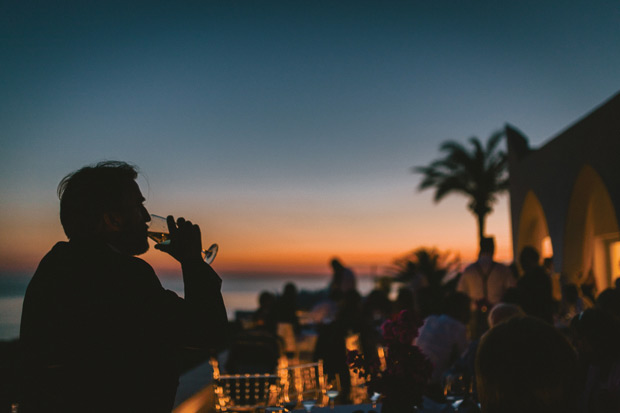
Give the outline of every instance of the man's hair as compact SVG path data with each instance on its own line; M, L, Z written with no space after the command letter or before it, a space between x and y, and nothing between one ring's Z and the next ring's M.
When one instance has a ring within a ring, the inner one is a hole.
M536 268L540 265L540 256L537 250L532 246L527 245L521 250L520 257L520 262L522 269L526 272L532 270Z
M137 178L138 172L136 167L127 163L118 161L104 161L94 165L86 166L64 177L58 185L58 195L60 199L60 219L65 233L68 238L86 238L94 236L100 230L104 213L119 209L127 192L128 184Z
M506 321L514 317L524 316L525 314L522 309L518 305L504 302L501 302L493 307L488 316L488 323L490 328L492 328L498 324Z
M478 393L483 413L564 413L573 411L576 379L577 356L565 337L550 325L531 317L517 317L499 324L487 332L481 340L476 357L476 373Z

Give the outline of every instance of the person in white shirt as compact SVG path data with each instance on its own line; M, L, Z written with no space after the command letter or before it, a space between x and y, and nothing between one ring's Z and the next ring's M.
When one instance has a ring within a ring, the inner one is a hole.
M476 304L484 299L491 307L501 301L503 295L507 289L516 286L516 281L509 267L493 260L495 248L494 238L490 237L484 237L480 242L480 251L478 260L466 268L459 280L457 287L457 291L465 293L470 297L472 304L472 309L476 309Z

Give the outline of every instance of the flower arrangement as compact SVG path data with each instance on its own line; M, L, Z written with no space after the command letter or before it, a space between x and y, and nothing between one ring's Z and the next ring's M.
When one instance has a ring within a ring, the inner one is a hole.
M394 318L385 322L382 326L382 334L386 347L385 362L383 367L379 360L367 360L356 351L349 351L348 356L348 361L353 371L366 381L368 394L380 393L384 412L389 410L388 405L394 411L406 412L421 404L423 395L433 370L433 365L417 346L412 344L417 335L421 323L411 311L403 310Z

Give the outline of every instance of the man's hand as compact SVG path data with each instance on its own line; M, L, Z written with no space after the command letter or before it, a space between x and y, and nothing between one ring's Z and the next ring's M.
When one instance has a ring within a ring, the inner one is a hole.
M163 251L169 254L182 264L193 262L202 262L202 249L201 234L199 226L195 225L181 217L175 222L173 217L169 215L167 220L170 236L170 243L166 245L164 244L156 244L154 248Z

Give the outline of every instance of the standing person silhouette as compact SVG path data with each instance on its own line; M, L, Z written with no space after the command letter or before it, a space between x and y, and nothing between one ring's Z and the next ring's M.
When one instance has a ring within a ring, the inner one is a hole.
M59 185L60 217L68 242L58 242L40 263L27 289L22 314L20 337L25 363L24 399L19 412L171 412L179 379L178 356L182 348L208 349L218 346L224 338L227 319L220 288L221 280L212 268L202 260L200 228L189 221L168 217L170 244L155 247L173 256L181 265L185 289L185 299L163 288L152 267L135 256L148 251L147 227L150 217L136 181L137 169L123 162L109 161L85 167L65 177Z
M356 283L356 279L355 275L351 269L346 267L341 263L339 259L333 258L330 263L333 270L333 274L331 282L329 286L330 290L338 290L344 293L353 290L355 291L357 288Z
M491 307L501 301L502 296L507 289L515 286L516 282L509 268L506 266L493 260L495 249L495 245L494 238L490 237L481 238L480 245L479 257L477 261L467 267L459 280L457 287L457 291L462 292L468 295L472 302L472 308L475 309L476 303L482 300L488 303Z
M520 292L522 303L522 307L526 314L543 320L553 325L554 305L552 291L552 282L549 275L540 264L540 256L537 250L531 246L525 246L522 250L520 256L520 262L524 272L521 278L518 280L517 287Z
M467 294L471 300L472 316L469 328L473 338L479 338L488 328L488 313L492 307L501 301L502 297L507 290L515 286L516 281L509 267L494 261L495 243L493 237L484 237L480 241L479 259L465 269L457 284L457 291Z

